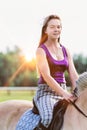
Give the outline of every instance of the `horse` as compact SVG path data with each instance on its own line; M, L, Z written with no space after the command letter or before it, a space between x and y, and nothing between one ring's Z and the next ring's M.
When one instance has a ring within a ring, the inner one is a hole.
M74 106L72 103L68 105L68 106L65 113L64 118L64 120L62 130L84 130L82 129L87 130L87 72L83 72L82 75L81 73L77 81L76 82L76 86L78 89L78 98L75 103Z
M84 130L82 129L87 130L87 89L83 91L80 95L78 99L75 103L76 105L79 109L81 111L77 111L79 110L77 109L71 104L69 104L67 108L64 116L64 120L62 130Z
M78 98L75 102L75 105L73 105L72 103L68 103L70 104L68 105L64 115L63 125L61 129L62 130L87 130L87 73L86 74L82 74L79 78L77 82L78 92ZM33 105L32 101L20 100L12 100L10 101L1 102L0 105L0 130L15 130L17 123L22 115L22 114L28 110L33 107ZM58 130L57 128L55 129L54 128L51 130ZM84 80L85 78L86 80Z
M21 115L27 110L33 107L33 105L31 101L23 100L10 100L6 101L0 102L0 130L15 130L16 125Z

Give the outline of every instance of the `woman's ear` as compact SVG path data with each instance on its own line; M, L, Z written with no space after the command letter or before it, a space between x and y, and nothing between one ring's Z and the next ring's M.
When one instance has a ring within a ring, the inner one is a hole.
M47 31L45 29L44 33L47 34Z

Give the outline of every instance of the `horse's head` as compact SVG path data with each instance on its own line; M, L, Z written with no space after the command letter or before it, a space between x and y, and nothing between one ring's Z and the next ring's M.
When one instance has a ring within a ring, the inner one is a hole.
M87 88L87 72L83 72L85 73L80 74L78 80L76 82L76 87L78 88L78 92L79 94Z

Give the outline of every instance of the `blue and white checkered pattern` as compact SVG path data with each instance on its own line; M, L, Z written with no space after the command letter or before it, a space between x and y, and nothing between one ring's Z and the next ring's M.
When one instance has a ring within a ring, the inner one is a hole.
M40 120L40 116L36 114L35 115L32 111L32 109L27 110L24 114L23 114L18 122L15 130L32 130L38 125Z

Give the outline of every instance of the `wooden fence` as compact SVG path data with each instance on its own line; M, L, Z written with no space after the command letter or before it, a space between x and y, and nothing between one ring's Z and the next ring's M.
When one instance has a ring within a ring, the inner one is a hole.
M11 91L15 91L13 90L17 91L21 91L19 90L23 91L21 90L25 91L23 90L27 91L25 90L30 91L36 91L37 87L32 86L34 87L28 86L30 87L0 87L0 90L3 90L7 91L5 90L9 91L7 90Z

